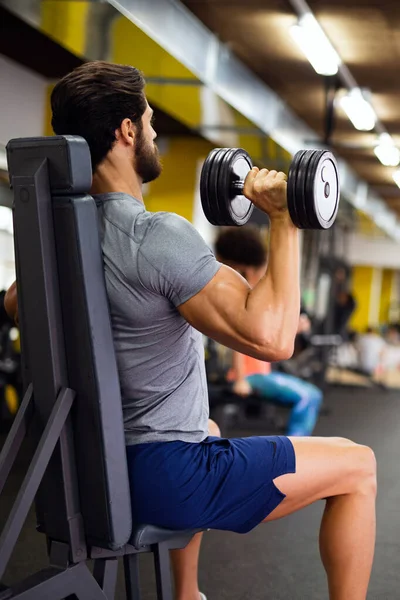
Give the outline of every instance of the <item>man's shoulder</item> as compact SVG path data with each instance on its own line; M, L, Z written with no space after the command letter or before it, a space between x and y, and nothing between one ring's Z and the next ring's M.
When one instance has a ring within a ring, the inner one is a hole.
M175 246L183 247L189 245L189 247L198 244L200 240L205 244L199 233L192 223L185 218L175 213L169 212L145 212L144 216L148 221L146 232L146 241L152 243L156 240L159 247L164 243L170 245L173 239Z
M170 231L179 231L192 230L196 231L193 225L185 218L181 216L176 213L163 211L157 212L146 212L146 216L150 219L152 223L152 227L157 228L164 228Z

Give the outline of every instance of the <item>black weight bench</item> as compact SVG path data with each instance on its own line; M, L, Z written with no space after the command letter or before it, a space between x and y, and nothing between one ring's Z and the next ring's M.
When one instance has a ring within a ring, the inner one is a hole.
M158 600L172 600L169 558L169 549L185 547L196 531L169 531L145 524L133 530L120 392L106 292L95 201L88 195L92 179L89 149L83 138L67 136L11 140L7 147L8 166L14 195L14 226L24 397L0 456L0 494L25 435L30 435L37 443L37 449L0 538L0 580L3 575L32 502L35 501L37 529L46 536L50 567L8 589L0 588L0 600L11 598L43 600L55 600L69 597L83 599L114 599L119 556L123 556L127 599L140 600L138 554L145 552L154 553ZM94 559L93 574L88 567L88 559Z

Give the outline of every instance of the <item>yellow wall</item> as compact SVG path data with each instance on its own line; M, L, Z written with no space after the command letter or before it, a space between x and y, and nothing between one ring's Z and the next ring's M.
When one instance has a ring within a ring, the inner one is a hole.
M167 139L167 152L162 156L163 172L160 178L149 184L149 191L144 200L148 211L167 211L177 213L191 221L193 216L194 197L197 183L196 177L198 161L205 158L211 150L211 144L200 139L179 137Z
M116 19L113 29L111 55L111 60L116 63L130 64L140 69L146 77L176 78L194 81L195 85L180 85L164 83L160 84L150 83L146 86L146 94L150 103L154 102L159 107L190 127L198 127L201 122L201 100L200 96L201 86L196 84L196 78L192 73L151 39L142 31L126 18L121 16Z
M352 284L352 291L357 303L357 308L351 320L350 326L357 331L362 332L369 326L375 326L387 323L389 319L389 314L394 278L394 271L391 269L380 270L372 267L362 266L357 266L353 268Z
M202 112L211 110L202 97L203 87L196 76L163 49L159 45L125 17L118 17L113 25L111 48L111 60L116 63L131 64L140 69L144 74L145 78L165 78L163 83L147 83L146 88L146 95L150 103L163 110L192 129L199 130L210 115L205 116ZM231 126L236 140L234 144L227 145L244 148L253 158L255 162L263 160L269 168L289 169L290 155L281 148L271 139L261 133L254 124L232 107L219 99L218 102L224 105L224 125ZM168 78L183 79L192 84L167 83ZM216 123L221 115L214 106ZM239 128L236 137L234 128ZM224 142L214 144L226 146Z
M384 269L382 276L382 281L380 301L379 318L379 323L384 324L388 323L389 319L389 312L392 296L392 289L394 281L394 271L391 269Z
M87 23L90 7L90 2L83 2L80 0L60 2L59 0L43 0L41 3L41 28L43 32L57 41L73 53L77 55L84 56L86 45L86 35Z
M350 327L355 330L360 332L365 330L369 324L369 313L373 279L373 268L364 266L356 266L353 268L352 281L352 293L357 304L357 308L354 312L350 322Z

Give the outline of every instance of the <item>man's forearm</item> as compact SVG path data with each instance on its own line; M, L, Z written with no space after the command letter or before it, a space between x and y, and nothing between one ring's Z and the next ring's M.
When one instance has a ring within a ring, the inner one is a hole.
M257 327L262 338L270 345L285 354L289 353L293 347L298 325L300 308L299 253L299 237L297 228L291 223L289 215L285 214L282 218L271 220L268 268L265 275L253 289L249 295L246 307L249 314L252 326Z

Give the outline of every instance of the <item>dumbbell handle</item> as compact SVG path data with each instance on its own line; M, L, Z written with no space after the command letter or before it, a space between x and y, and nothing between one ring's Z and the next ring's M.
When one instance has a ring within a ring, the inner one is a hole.
M245 182L244 180L236 180L232 182L232 190L239 192L241 195L243 192Z

